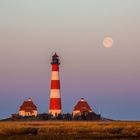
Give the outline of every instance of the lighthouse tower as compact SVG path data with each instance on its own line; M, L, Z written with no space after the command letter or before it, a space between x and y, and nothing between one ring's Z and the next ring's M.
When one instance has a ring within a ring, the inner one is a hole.
M51 61L52 68L52 72L51 83L50 98L49 114L51 114L55 117L59 114L63 113L62 112L61 107L61 100L60 91L60 87L59 72L59 64L60 64L59 60L59 56L55 53L52 57L52 63Z

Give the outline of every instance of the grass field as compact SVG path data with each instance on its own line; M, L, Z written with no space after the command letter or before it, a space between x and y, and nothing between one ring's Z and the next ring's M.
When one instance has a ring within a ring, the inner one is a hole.
M44 140L87 140L101 138L106 139L113 138L140 138L140 122L77 122L71 121L67 122L51 121L43 121L39 122L0 122L0 140Z

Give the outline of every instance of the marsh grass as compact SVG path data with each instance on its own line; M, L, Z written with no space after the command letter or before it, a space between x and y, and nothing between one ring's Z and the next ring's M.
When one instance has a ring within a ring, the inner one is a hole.
M87 140L101 138L126 138L130 137L135 138L139 138L140 136L140 122L76 122L72 121L68 122L50 121L45 121L39 122L0 122L0 140L12 140L12 139L16 140L20 139L21 140L43 140L41 139L50 140L55 140L59 139L64 140Z

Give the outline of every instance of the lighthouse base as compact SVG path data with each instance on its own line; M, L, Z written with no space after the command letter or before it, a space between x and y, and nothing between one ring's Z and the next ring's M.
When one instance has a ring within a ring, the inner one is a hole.
M58 115L62 113L62 111L60 110L49 110L49 114L53 115L53 117L57 117Z

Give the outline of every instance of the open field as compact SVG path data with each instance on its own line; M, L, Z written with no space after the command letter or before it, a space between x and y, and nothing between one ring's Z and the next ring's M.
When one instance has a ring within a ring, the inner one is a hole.
M0 140L27 140L77 140L87 140L101 138L106 139L110 138L114 140L114 138L135 138L139 139L140 137L140 122L77 122L71 121L67 122L63 121L64 122L54 121L44 121L38 122L40 121L36 122L0 122Z

